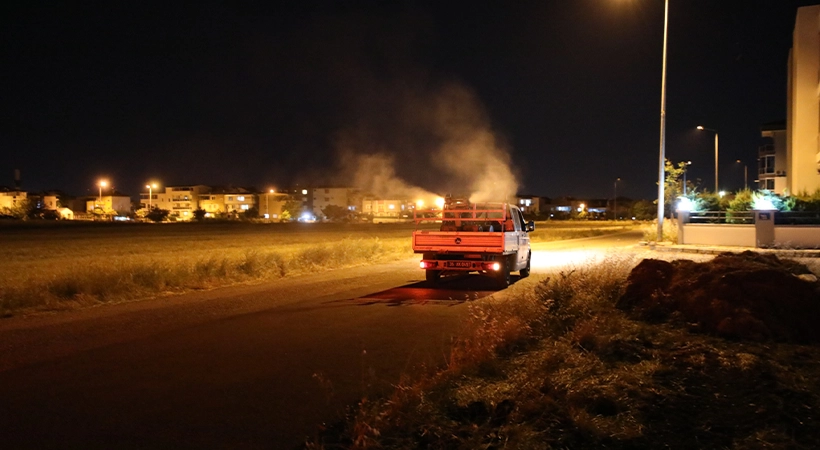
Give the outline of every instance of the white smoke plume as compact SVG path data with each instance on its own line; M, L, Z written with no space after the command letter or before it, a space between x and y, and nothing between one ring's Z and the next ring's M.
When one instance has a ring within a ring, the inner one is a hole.
M490 126L486 113L474 94L463 86L451 85L437 96L435 115L436 132L443 140L434 155L434 160L444 171L455 178L464 192L470 192L470 202L503 201L516 194L518 183L511 167L511 160L509 152L505 146L501 144Z
M372 92L368 103L360 105L355 124L339 133L336 143L343 178L361 190L383 197L421 199L428 205L441 195L469 196L471 202L504 201L515 195L518 185L507 147L492 128L485 110L474 93L462 85L452 83L435 88L415 88L390 86L382 97Z

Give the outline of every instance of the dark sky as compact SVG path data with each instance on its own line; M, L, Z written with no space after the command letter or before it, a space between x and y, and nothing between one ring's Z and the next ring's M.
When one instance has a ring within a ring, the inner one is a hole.
M513 170L520 174L519 192L549 196L610 197L615 178L620 177L619 194L639 198L655 198L657 177L663 20L663 0L545 0L505 2L390 1L218 2L12 2L0 12L2 72L0 185L11 185L13 169L21 169L25 190L61 189L77 196L95 192L97 179L107 177L119 190L135 196L149 179L168 185L196 183L254 186L260 189L296 184L339 182L339 143L352 133L365 152L380 151L395 156L397 175L428 190L440 191L441 175L430 170L426 145L436 145L429 130L415 129L425 120L406 121L406 116L431 114L427 106L445 86L458 86L473 94L499 142L510 151ZM786 64L796 9L817 1L763 0L671 0L668 53L667 157L673 161L692 160L689 179L702 179L705 187L713 187L713 136L694 129L698 123L720 131L721 188L738 189L743 181L741 158L754 178L760 124L785 119Z

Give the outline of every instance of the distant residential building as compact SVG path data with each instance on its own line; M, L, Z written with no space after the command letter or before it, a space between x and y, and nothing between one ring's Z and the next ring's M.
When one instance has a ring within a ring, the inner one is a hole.
M785 121L764 124L761 128L761 135L765 142L758 148L757 189L765 189L782 195L787 189L787 148L786 144L787 138L787 127Z
M213 190L209 193L209 197L222 197L218 201L224 204L224 212L231 215L243 213L257 206L257 202L256 195L248 189L233 187L220 187Z
M131 200L130 196L115 192L114 192L100 196L88 197L85 199L87 213L93 213L98 211L104 214L128 215L131 211Z
M105 195L101 197L87 197L85 201L85 212L92 213L99 210L104 214L115 214L121 216L128 215L131 211L131 197L121 194L114 193Z
M542 205L542 201L541 197L530 195L517 195L515 198L515 202L521 211L525 214L532 215L536 215L540 214Z
M291 198L289 194L281 192L269 192L271 191L259 194L258 199L258 204L260 217L272 220L281 220L284 209L286 204Z
M394 221L408 217L412 218L412 209L414 205L411 200L403 199L381 199L373 197L364 197L362 203L362 212L368 215L372 215L374 223L383 222L387 222Z
M311 193L312 207L313 212L316 217L322 217L324 208L332 205L340 207L350 211L356 211L356 206L353 202L355 195L355 189L348 187L318 187L310 190Z
M788 194L796 194L804 192L812 193L820 189L820 100L818 96L820 89L820 5L798 7L793 34L793 45L789 55L788 66L787 101L786 174Z
M169 216L179 220L189 220L193 218L193 211L199 208L199 196L203 194L209 194L212 188L205 185L186 185L184 186L168 186L164 188L164 192L159 192L156 189L152 190L153 198L149 201L148 196L148 192L141 193L140 205L144 208L149 206L169 211Z
M27 199L27 192L20 190L17 188L14 189L6 187L0 187L0 209L9 208L7 209L12 209L18 206L23 201Z

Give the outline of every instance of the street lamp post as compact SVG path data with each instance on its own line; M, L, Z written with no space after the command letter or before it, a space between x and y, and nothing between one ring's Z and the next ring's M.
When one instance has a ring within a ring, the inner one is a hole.
M616 178L614 182L614 187L613 208L613 216L614 220L618 221L617 210L617 184L619 180L620 182L620 178Z
M698 126L697 129L699 130L712 131L715 135L714 145L715 149L715 176L714 174L715 182L715 192L718 192L718 134L717 130L706 128L702 126Z
M691 165L692 163L691 161L687 161L684 163L683 172L683 187L682 192L683 190L683 195L686 196L687 192L687 187L686 176L688 165Z
M661 94L660 131L658 182L657 237L657 242L661 242L663 238L664 203L665 165L665 145L666 111L666 80L667 58L668 18L669 0L665 0L664 17L663 57L662 60L662 90Z
M158 186L154 183L150 184L145 186L149 189L149 212L151 211L152 207L152 189L157 187Z
M269 207L269 196L274 193L274 189L270 189L268 193L265 197L266 199L266 217L268 222L270 222Z
M738 163L743 164L744 170L744 189L748 189L748 166L739 159L735 161Z
M99 190L98 205L98 206L102 204L102 188L107 186L107 181L105 180L100 180L98 183Z

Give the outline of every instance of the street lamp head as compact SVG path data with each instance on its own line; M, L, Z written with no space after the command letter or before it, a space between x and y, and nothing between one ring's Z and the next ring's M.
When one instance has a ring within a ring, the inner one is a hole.
M106 180L100 180L99 182L99 186L102 187L106 187L108 183L107 182Z
M704 127L700 125L696 127L698 130L704 130Z
M274 189L270 189L269 192L271 194L272 194L276 191Z

